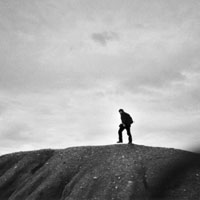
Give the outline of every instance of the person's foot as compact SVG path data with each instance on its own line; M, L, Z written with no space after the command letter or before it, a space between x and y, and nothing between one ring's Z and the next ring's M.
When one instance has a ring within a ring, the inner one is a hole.
M128 144L132 144L132 142L128 142Z
M122 141L118 141L117 143L122 143Z

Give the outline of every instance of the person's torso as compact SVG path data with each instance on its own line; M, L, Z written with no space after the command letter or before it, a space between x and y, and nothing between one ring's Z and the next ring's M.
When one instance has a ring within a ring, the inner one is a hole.
M129 125L132 123L132 119L130 115L129 114L124 112L124 113L121 114L121 117L122 123Z

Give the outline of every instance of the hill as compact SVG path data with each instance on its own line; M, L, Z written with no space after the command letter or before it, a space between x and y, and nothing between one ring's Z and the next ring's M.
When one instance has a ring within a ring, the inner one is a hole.
M141 200L154 199L180 200L199 199L200 195L200 155L194 153L173 149L122 144L124 145L91 146L81 147L76 147L59 150L53 150L49 149L43 150L25 152L21 152L0 156L0 200L123 200L128 200L137 199Z

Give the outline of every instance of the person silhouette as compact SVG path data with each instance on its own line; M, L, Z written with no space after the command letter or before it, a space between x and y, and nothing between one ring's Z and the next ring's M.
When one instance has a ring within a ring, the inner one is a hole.
M121 116L121 122L122 122L119 126L118 134L119 138L119 141L116 143L123 143L122 133L124 129L126 129L128 137L129 142L127 143L132 144L132 139L131 130L130 132L131 124L135 121L133 121L131 116L122 109L119 109L119 112Z

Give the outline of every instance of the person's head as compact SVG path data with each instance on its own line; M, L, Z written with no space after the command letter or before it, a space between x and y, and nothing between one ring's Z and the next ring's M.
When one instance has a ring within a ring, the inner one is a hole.
M121 114L125 112L124 111L123 109L119 109L119 113Z

